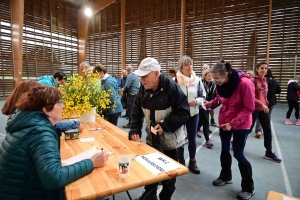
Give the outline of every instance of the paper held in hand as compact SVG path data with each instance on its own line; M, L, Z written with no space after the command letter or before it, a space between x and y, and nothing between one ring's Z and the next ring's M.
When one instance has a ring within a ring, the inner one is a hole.
M182 167L175 161L170 158L167 157L162 154L158 153L153 153L151 154L139 156L136 156L135 159L137 161L154 174L156 175L160 173L166 172L177 169Z
M92 148L88 150L74 156L68 159L62 161L62 163L67 164L65 165L70 165L85 159L89 159L90 158L95 154L102 151L103 150L98 150L94 145ZM110 156L113 152L107 152Z

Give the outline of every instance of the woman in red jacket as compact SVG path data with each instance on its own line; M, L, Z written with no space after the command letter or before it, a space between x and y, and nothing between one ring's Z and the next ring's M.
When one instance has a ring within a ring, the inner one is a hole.
M270 120L268 104L269 106L269 103L267 98L268 90L268 84L265 76L268 70L268 63L264 61L258 63L255 68L256 68L255 75L252 80L256 82L254 83L255 87L255 110L252 115L252 125L250 131L251 132L256 120L259 119L260 122L264 133L264 145L266 149L266 152L264 158L275 162L280 163L281 159L276 156L272 151L272 137Z
M238 160L238 164L242 178L242 190L238 194L239 199L250 199L254 194L254 185L252 177L252 168L250 162L244 157L244 150L247 138L252 122L252 115L255 106L254 103L255 99L254 90L254 85L246 74L238 70L232 69L230 63L226 63L223 60L212 67L211 72L215 82L217 84L216 88L217 94L216 98L209 102L205 102L205 105L213 109L222 104L219 114L220 134L222 149L220 157L222 170L221 168L220 176L212 182L214 186L220 186L232 183L231 165L232 163L230 151L230 140L233 135L233 147L234 157Z

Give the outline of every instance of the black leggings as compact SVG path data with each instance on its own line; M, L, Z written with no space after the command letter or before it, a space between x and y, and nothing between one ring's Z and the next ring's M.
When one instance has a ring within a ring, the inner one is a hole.
M269 113L264 113L264 111L259 111L255 110L252 115L252 125L250 129L250 133L251 133L254 125L257 119L258 118L261 124L264 134L264 146L266 149L266 153L272 153L272 137L271 126Z
M296 119L300 119L299 116L299 105L298 101L292 100L286 100L288 101L288 105L289 109L286 114L286 118L289 119L293 110L294 107L295 109L295 115Z

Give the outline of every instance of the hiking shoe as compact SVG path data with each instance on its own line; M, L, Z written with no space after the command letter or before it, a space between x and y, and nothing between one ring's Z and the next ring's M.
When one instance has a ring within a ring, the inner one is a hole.
M215 119L211 118L211 122L210 125L213 126L217 126L217 125L214 120Z
M131 127L130 124L127 124L122 127L124 128L130 128Z
M197 137L199 138L203 138L202 137L200 133L200 131L197 132Z
M275 153L266 153L264 157L264 158L275 162L280 163L282 160L275 155Z
M256 132L255 138L256 136L256 138L260 138L262 134L263 133L259 130L257 131Z
M200 170L197 165L196 162L197 161L194 161L190 160L188 167L191 172L195 174L200 174Z
M143 200L141 199L148 200L158 200L157 196L155 195L149 195L143 198L144 193L138 198L134 200Z
M223 179L217 178L219 179L215 179L213 182L213 185L216 186L221 186L227 184L231 184L234 182L232 180L226 181L221 180Z
M289 119L286 119L285 122L286 125L293 125L293 121L292 123Z
M183 165L185 166L185 160L183 159L179 159L179 161L178 162Z
M206 147L210 148L214 146L214 144L210 141L212 140L208 140L205 144Z
M252 192L242 191L237 194L237 198L239 199L246 200L250 199L255 193L254 189Z
M297 121L295 124L295 125L300 126L300 121Z

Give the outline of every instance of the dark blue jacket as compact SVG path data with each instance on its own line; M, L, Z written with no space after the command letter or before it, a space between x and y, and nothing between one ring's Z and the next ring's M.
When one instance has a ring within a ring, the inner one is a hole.
M7 133L0 149L0 199L59 199L59 192L68 184L90 173L94 168L91 160L87 159L65 167L61 166L61 161L59 145L59 137L55 127L51 123L45 114L40 111L31 111L17 110L8 120L6 128Z

